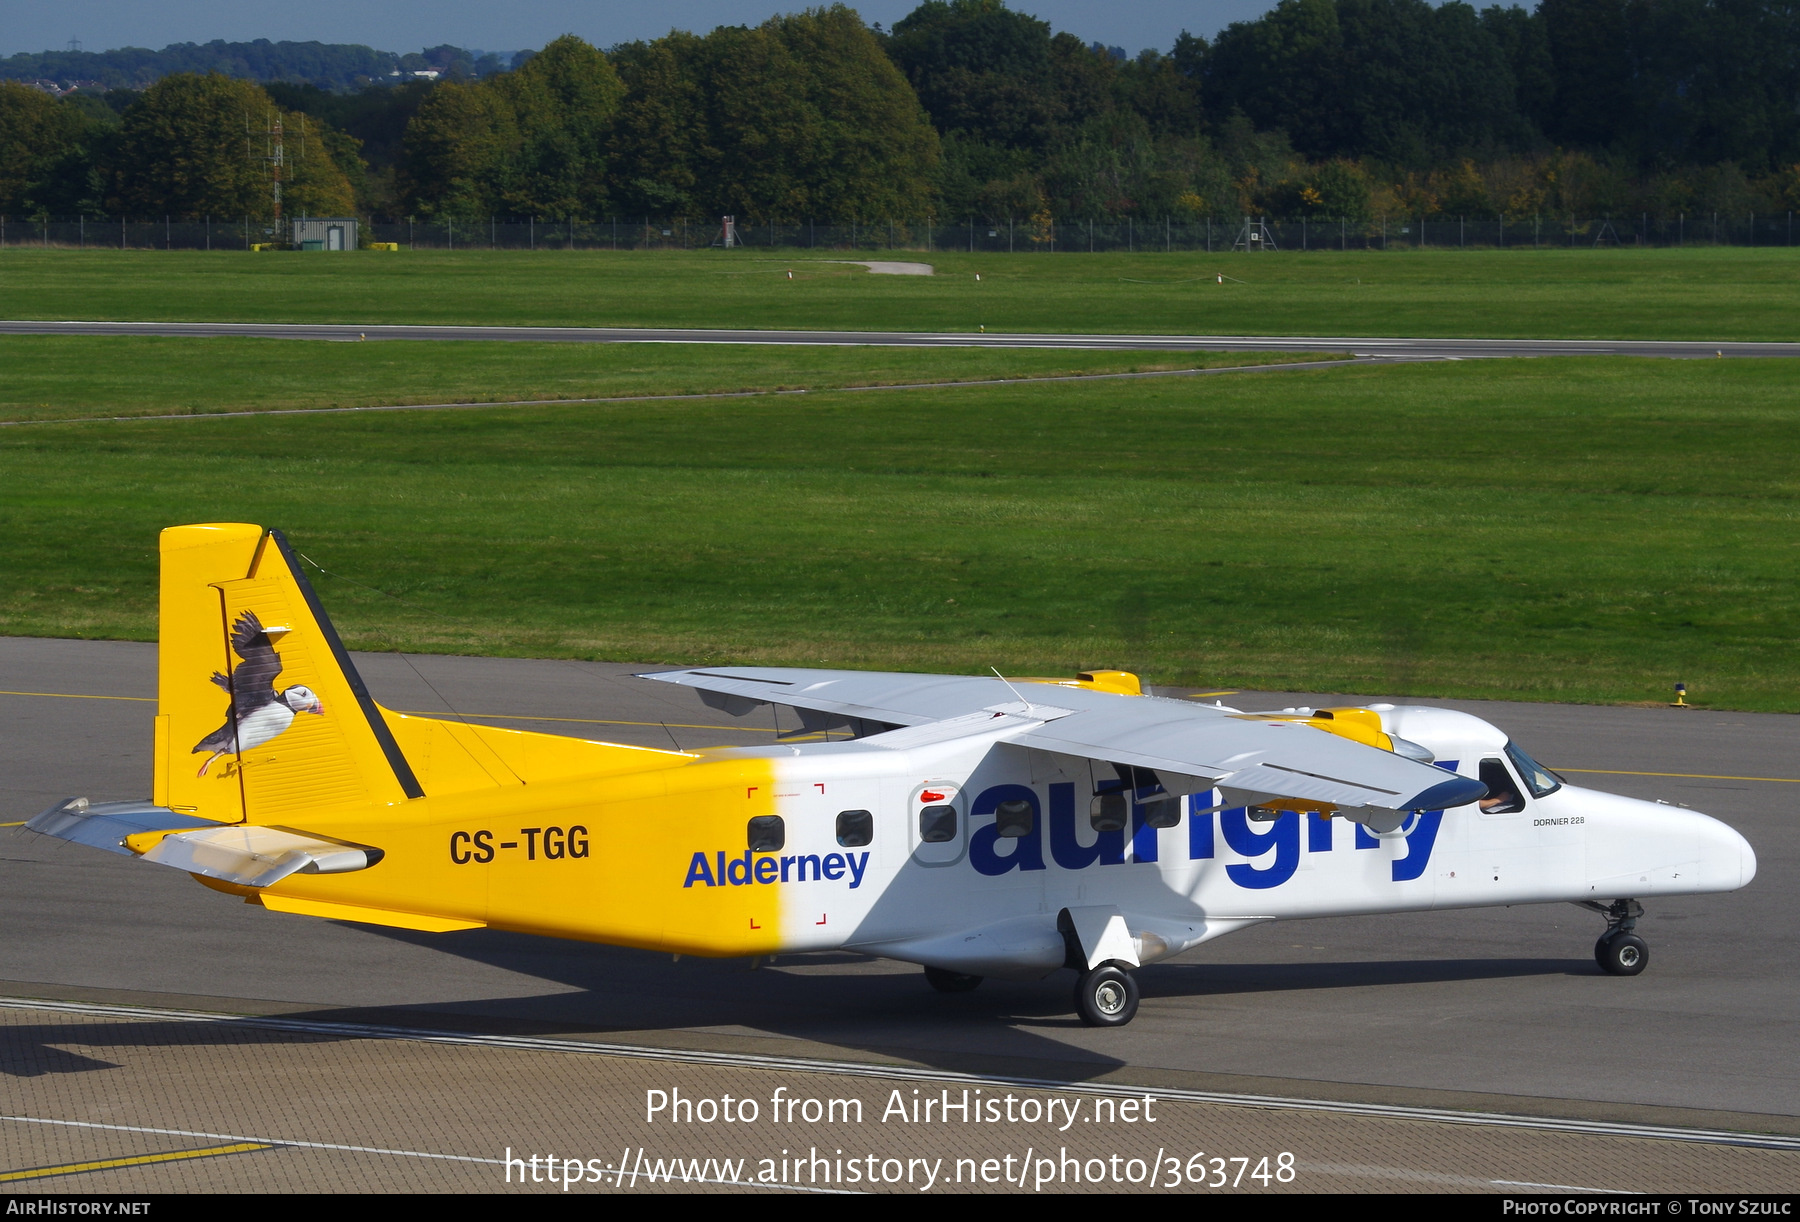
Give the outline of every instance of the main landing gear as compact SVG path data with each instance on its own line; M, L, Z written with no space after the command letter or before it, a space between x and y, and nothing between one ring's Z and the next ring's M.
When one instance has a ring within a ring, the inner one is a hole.
M1597 963L1605 973L1617 976L1636 976L1647 967L1649 959L1647 943L1633 932L1636 922L1645 913L1642 905L1635 900L1622 899L1605 906L1591 900L1580 905L1608 917L1608 927L1595 944L1594 952Z
M1137 982L1131 974L1112 963L1103 963L1080 973L1074 992L1074 1007L1084 1025L1096 1027L1117 1027L1129 1023L1137 1012L1140 996Z
M1073 1000L1075 1009L1084 1025L1098 1027L1116 1027L1130 1023L1137 1011L1141 995L1135 978L1120 966L1109 962L1079 972ZM923 976L931 988L945 994L968 994L982 983L983 978L926 965Z

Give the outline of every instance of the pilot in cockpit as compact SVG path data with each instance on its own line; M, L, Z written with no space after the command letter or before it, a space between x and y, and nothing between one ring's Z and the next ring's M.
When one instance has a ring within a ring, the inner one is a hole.
M1500 814L1513 813L1523 809L1524 802L1516 783L1502 761L1488 758L1481 763L1479 780L1487 787L1488 795L1478 801L1479 809L1485 814Z

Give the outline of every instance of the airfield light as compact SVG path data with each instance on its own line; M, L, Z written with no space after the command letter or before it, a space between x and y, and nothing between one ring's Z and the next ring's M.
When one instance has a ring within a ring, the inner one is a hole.
M1671 707L1685 708L1689 707L1685 701L1685 696L1687 689L1687 685L1683 682L1678 682L1674 684L1674 690L1676 694L1676 699L1672 702Z

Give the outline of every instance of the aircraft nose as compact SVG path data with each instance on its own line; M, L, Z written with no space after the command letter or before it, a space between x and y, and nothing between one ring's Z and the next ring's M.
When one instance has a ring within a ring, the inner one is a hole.
M1704 821L1702 835L1705 860L1713 864L1713 874L1723 882L1729 883L1735 866L1736 881L1735 886L1740 888L1752 881L1757 871L1756 853L1746 838L1733 828L1713 817L1696 813L1696 817Z
M1748 884L1754 878L1757 871L1757 860L1754 850L1745 837L1729 826L1720 823L1720 837L1730 848L1735 848L1740 868L1740 887Z

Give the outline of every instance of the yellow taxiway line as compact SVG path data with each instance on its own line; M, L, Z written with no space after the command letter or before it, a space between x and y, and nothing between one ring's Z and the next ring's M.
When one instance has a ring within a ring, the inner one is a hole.
M232 1144L189 1150L167 1152L0 1172L0 1182L11 1182L79 1174L111 1169L214 1157L275 1148L271 1143L239 1142Z
M1683 773L1572 768L1552 768L1551 771L1591 774L1696 779L1710 779L1778 783L1800 783L1800 778L1786 778Z
M155 698L148 698L83 694L0 690L0 696L48 697L57 698L111 700L156 703Z

